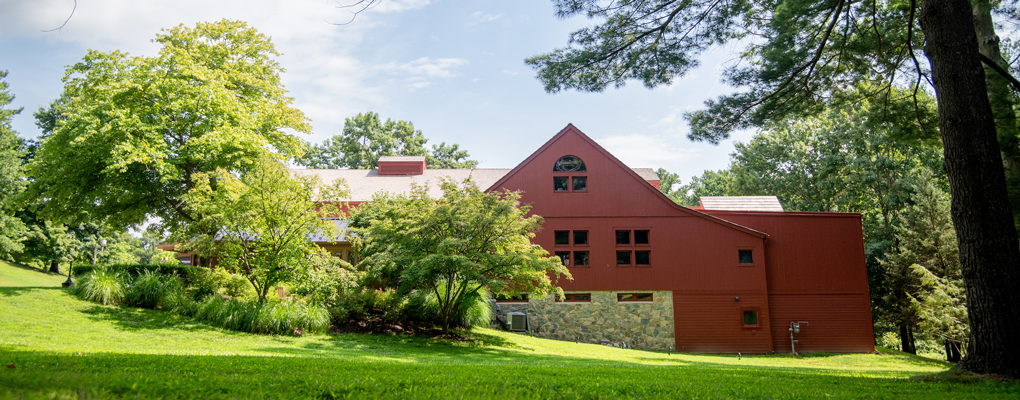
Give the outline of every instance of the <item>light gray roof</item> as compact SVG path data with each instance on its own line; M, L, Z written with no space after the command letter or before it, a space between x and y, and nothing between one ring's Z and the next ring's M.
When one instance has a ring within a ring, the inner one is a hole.
M660 180L654 169L650 168L631 168L636 173L642 178L647 181L656 181Z
M487 189L509 173L512 169L426 169L422 175L379 175L377 170L353 169L292 169L293 174L305 176L317 174L324 184L330 184L337 179L343 179L347 185L350 195L345 201L370 201L375 193L386 192L396 194L405 194L410 191L412 184L423 185L427 184L429 196L435 198L442 197L442 192L439 186L440 179L449 179L459 183L469 178L482 190ZM645 180L659 180L653 169L649 168L632 168L635 172ZM414 158L412 157L393 157L397 158Z
M347 235L349 224L347 220L333 219L334 223L338 230L338 235L334 241L339 242L347 241ZM314 242L330 242L331 240L327 237L323 235L322 236L321 232L314 234L308 236Z
M701 207L706 210L750 211L776 211L780 212L784 211L777 197L775 196L704 196L700 198Z
M409 192L413 184L422 185L427 185L429 197L440 198L443 194L438 183L443 179L450 179L458 183L470 178L480 189L485 190L508 173L511 169L426 169L422 175L379 175L377 170L351 169L296 169L292 172L298 175L318 175L324 184L329 184L338 179L343 179L347 185L350 195L345 201L370 201L375 193L384 192L395 194L405 194Z

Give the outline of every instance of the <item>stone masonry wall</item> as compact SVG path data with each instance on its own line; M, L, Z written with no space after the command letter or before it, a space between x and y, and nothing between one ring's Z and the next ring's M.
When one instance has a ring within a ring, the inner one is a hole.
M624 343L633 348L656 350L669 350L675 343L672 291L653 291L653 302L617 302L617 292L591 292L591 302L555 302L553 296L548 296L544 299L531 299L526 310L532 328L536 336L569 341L579 340L590 343ZM501 308L507 303L500 303Z

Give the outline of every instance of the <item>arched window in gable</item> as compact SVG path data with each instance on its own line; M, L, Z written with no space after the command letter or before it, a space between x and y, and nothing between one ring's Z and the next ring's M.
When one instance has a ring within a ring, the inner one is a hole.
M583 161L579 157L571 155L566 155L557 160L552 171L556 173L554 177L554 190L557 192L587 192L587 180L586 167Z

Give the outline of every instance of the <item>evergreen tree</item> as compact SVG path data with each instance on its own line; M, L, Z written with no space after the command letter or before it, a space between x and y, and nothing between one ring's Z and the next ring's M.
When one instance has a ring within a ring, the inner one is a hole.
M11 259L13 253L21 251L24 247L21 243L27 227L13 214L17 208L15 204L15 197L24 190L25 184L22 160L24 151L22 139L18 137L11 125L14 116L23 110L7 108L15 97L10 93L8 83L3 80L7 75L7 71L0 71L0 259Z

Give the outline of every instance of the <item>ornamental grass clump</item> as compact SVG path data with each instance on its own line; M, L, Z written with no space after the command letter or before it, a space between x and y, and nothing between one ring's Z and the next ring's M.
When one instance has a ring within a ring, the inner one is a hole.
M132 306L151 309L172 307L185 296L183 284L180 278L175 275L164 275L149 271L145 271L137 276L127 291L125 304Z
M95 270L90 273L82 277L72 288L73 294L85 300L107 305L118 304L122 302L125 298L126 291L124 275L106 270Z
M287 335L298 335L311 332L325 332L329 326L329 314L322 306L308 305L298 301L280 301L250 302L214 296L209 298L200 305L195 317L212 324L227 329L253 333Z

